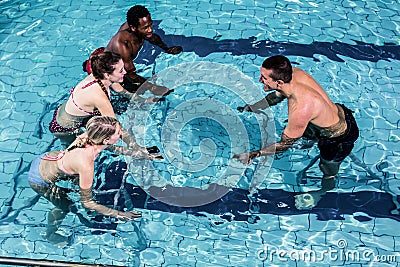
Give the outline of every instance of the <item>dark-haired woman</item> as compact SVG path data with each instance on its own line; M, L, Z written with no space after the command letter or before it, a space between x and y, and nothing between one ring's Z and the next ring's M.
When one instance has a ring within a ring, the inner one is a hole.
M123 88L117 83L122 81L125 74L123 63L119 55L109 52L106 53L101 53L92 57L91 62L93 73L89 75L70 90L70 95L69 99L58 107L55 111L49 128L52 133L66 143L71 143L78 135L82 133L81 129L90 117L97 115L110 116L115 118L116 116L110 101L110 89L120 92Z
M116 116L110 101L110 90L117 92L122 92L123 88L118 82L122 82L125 74L124 63L119 55L111 52L104 52L93 56L91 59L92 74L89 75L79 83L76 87L71 89L69 99L55 110L52 120L49 127L50 131L65 144L70 144L76 137L82 133L82 129L89 118L97 115L108 116L116 118ZM148 153L147 149L138 145L128 132L122 129L122 140L131 147L144 153ZM154 146L150 151L159 151Z

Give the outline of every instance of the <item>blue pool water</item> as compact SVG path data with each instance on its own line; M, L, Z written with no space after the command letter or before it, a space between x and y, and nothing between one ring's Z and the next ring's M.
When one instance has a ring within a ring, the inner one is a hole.
M156 31L168 45L181 45L185 51L178 56L167 55L151 45L145 45L135 63L142 76L151 77L154 69L161 80L163 72L182 64L209 62L229 67L232 72L239 72L256 86L255 94L262 94L262 87L258 84L259 68L265 57L279 53L287 55L294 64L312 74L325 89L334 102L341 102L353 110L360 129L360 136L351 155L343 162L337 187L322 195L316 207L310 210L296 209L295 196L322 188L317 160L318 148L299 149L307 144L296 144L297 148L271 159L240 169L233 175L225 170L236 166L229 158L233 150L261 147L264 137L276 138L286 124L287 112L284 104L272 108L269 114L250 114L230 113L245 102L232 88L201 81L178 85L165 102L151 106L134 102L120 117L124 124L129 124L143 144L158 145L166 155L170 152L168 133L175 128L174 113L188 114L182 104L190 103L194 115L203 109L193 101L199 98L210 106L226 104L225 115L233 114L227 123L221 115L186 116L176 141L181 150L160 162L138 161L106 153L97 159L96 198L101 203L127 209L140 209L143 213L143 219L132 223L118 223L100 216L93 217L79 208L62 222L59 233L71 239L69 244L52 244L43 237L52 205L36 195L26 182L26 171L34 156L61 146L46 129L54 109L68 94L69 89L84 77L81 64L95 48L105 45L124 20L126 11L134 4L130 1L100 1L88 3L81 1L4 1L0 2L0 87L1 149L0 244L0 257L39 259L122 266L398 266L400 245L399 227L400 145L399 116L400 5L398 1L385 0L353 1L267 1L241 0L180 1L176 0L134 2L146 6L151 12ZM232 128L241 126L250 132L247 143L231 134ZM326 252L323 258L305 261L299 255L309 252ZM214 71L218 80L229 80L224 72ZM193 205L174 205L195 198ZM260 125L269 126L274 128L262 133ZM195 205L210 197L216 200ZM78 194L71 194L71 198L79 202ZM276 255L279 251L286 253L281 259Z

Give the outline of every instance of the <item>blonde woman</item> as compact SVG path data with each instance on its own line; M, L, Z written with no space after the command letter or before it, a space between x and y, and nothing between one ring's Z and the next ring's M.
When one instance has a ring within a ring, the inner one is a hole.
M92 199L92 187L94 180L94 164L96 157L105 149L113 150L112 151L135 156L149 158L148 154L138 151L133 151L125 147L119 146L111 146L117 143L121 136L121 126L116 118L104 116L95 116L88 121L85 134L80 135L65 151L53 151L47 154L40 155L32 162L28 177L30 185L39 195L43 196L50 201L56 206L49 214L48 219L49 222L46 235L49 240L56 240L62 237L55 233L64 218L69 211L73 203L67 195L69 189L60 187L55 185L57 181L64 180L78 180L82 206L87 209L122 220L130 220L141 217L141 213L136 211L119 211L97 203Z

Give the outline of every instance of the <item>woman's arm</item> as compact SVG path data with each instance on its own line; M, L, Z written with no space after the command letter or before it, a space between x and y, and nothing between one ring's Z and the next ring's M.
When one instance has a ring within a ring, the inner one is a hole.
M147 149L143 150L144 149L137 150L130 148L125 147L121 146L111 145L107 147L107 150L113 152L120 154L134 157L135 158L142 159L159 160L164 158L161 154L155 153L150 154L148 150Z
M103 205L99 204L93 200L92 193L92 188L86 189L80 188L81 202L84 208L97 212L104 215L113 217L121 220L126 221L141 217L141 214L137 212L128 212L120 211L107 207Z
M93 98L94 104L95 102L95 107L98 109L102 116L109 116L115 118L116 118L116 116L110 101L108 97L106 96L104 92L100 91L102 92L102 95L94 97Z
M105 99L105 97L101 97L98 101L97 108L100 112L102 116L109 116L115 118L116 118L113 108L109 99ZM143 147L139 146L136 142L135 138L128 133L122 126L121 129L122 133L121 135L121 139L130 147L132 147L139 150L140 149L146 149Z
M92 189L94 173L94 167L92 162L87 164L91 166L81 166L84 168L80 168L79 175L79 181L81 201L83 207L90 210L97 212L104 215L113 217L122 220L131 220L135 218L142 216L131 212L125 212L116 210L97 203L93 199L92 193Z
M127 144L129 148L132 148L139 151L143 151L143 152L147 151L146 148L139 145L137 143L134 136L130 135L127 130L122 127L121 128L121 138L123 141L123 142Z

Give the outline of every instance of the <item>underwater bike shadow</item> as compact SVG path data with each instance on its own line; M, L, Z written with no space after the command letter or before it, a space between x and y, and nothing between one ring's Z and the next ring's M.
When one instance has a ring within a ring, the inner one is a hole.
M289 192L279 189L262 189L250 194L248 190L234 188L230 189L216 184L211 184L207 190L202 190L195 188L166 186L162 188L152 186L149 191L158 198L151 196L140 187L127 183L122 185L123 177L128 165L122 161L115 161L108 166L105 175L105 181L97 190L101 191L118 190L123 187L124 193L119 195L118 203L119 209L126 208L140 208L175 213L185 212L192 215L206 217L205 213L216 215L227 221L246 221L254 224L260 219L258 214L289 215L293 215L313 213L317 215L317 219L322 221L333 220L344 220L343 215L351 215L357 213L362 213L366 215L355 215L354 218L360 221L368 221L374 218L390 218L400 222L400 215L390 213L397 208L391 194L383 192L365 191L346 193L328 192L322 196L316 207L310 210L300 210L295 207L295 196L301 193ZM227 192L223 197L208 204L196 207L179 207L162 202L163 198L177 198L193 196L194 200L202 198L211 194L220 194L220 192ZM110 205L117 203L111 194L102 194L97 198L101 204Z
M331 42L321 42L315 41L309 44L305 44L289 42L279 42L268 40L257 40L254 36L247 39L225 39L220 40L221 36L217 36L213 38L209 38L198 36L190 36L167 34L159 27L160 20L153 20L154 32L159 35L166 44L183 46L183 52L193 52L199 56L204 57L213 53L224 52L230 53L235 56L252 54L267 57L277 54L282 54L288 56L298 56L311 58L318 63L319 59L314 55L322 55L334 61L341 62L345 62L340 56L366 61L375 62L382 60L400 60L400 46L393 43L386 43L382 45L376 45L354 40L355 44L350 44L337 41ZM145 64L153 64L156 58L162 51L159 47L148 45L146 42L135 61L136 63Z

